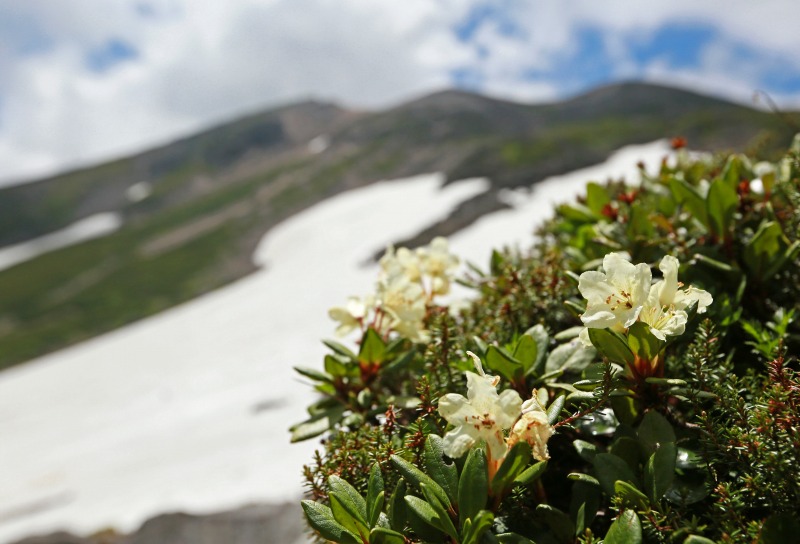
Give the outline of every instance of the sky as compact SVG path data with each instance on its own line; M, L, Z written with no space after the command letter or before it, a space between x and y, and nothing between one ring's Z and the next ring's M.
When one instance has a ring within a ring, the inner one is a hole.
M134 152L257 109L312 98L361 109L384 108L437 89L455 87L525 102L546 102L572 96L596 86L624 80L649 81L692 89L763 108L769 99L782 108L800 108L800 4L793 0L648 0L635 3L625 0L257 0L0 0L0 186Z

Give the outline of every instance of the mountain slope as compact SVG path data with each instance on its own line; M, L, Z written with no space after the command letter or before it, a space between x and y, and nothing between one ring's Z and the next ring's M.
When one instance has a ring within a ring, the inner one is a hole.
M603 161L611 151L625 145L681 134L688 137L692 147L711 150L759 145L766 151L783 148L796 129L777 116L686 91L641 84L622 84L603 88L564 102L542 105L523 105L458 91L439 92L382 112L351 112L333 105L308 102L259 113L146 152L25 185L0 190L0 245L18 242L60 228L95 212L118 212L123 218L123 227L114 234L45 255L0 273L0 368L40 355L162 310L234 280L252 271L251 252L264 232L286 218L334 194L382 179L394 179L435 170L452 179L489 175L493 187L465 203L447 219L409 239L413 245L437 234L451 234L485 214L505 206L495 197L498 188L529 185L549 176ZM142 199L128 197L132 185L148 188L150 195Z

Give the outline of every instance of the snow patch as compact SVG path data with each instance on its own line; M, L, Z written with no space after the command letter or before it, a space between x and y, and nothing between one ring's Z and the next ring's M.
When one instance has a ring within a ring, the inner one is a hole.
M6 269L20 263L34 258L45 253L109 234L119 229L122 224L121 214L108 212L93 215L78 221L65 228L25 242L0 249L0 270Z
M125 195L127 200L132 203L136 203L145 199L151 195L153 191L152 184L146 181L142 181L129 186L126 190Z
M319 135L308 142L308 151L313 154L318 154L324 151L328 148L330 144L330 138L326 135Z

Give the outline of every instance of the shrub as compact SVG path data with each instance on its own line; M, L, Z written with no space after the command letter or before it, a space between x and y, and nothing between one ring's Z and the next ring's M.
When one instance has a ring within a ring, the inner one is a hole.
M474 289L478 297L465 305L443 306L438 299L448 291L457 261L442 238L419 250L391 249L382 260L377 292L331 311L342 332L357 331L357 351L330 340L323 370L297 369L313 381L322 398L309 407L309 419L293 427L293 441L323 435L323 448L305 471L310 498L302 502L310 527L324 540L343 543L387 543L432 542L469 543L788 542L800 531L800 485L795 470L800 458L800 376L797 371L800 295L800 136L778 163L757 162L743 155L695 158L682 149L652 177L641 171L641 183L633 188L622 181L588 184L585 197L559 208L528 252L494 251L487 273L474 268L458 281Z

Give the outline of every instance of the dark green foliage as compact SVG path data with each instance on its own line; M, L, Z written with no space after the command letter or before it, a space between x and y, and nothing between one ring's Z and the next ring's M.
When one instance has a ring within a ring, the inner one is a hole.
M800 459L800 325L800 232L800 165L800 139L786 158L771 169L740 155L695 161L680 152L675 166L665 163L656 175L643 175L642 187L632 188L619 182L590 185L584 201L559 207L556 217L542 229L540 242L527 253L495 251L486 273L475 269L463 282L477 289L480 299L456 317L438 307L429 308L426 324L432 339L425 347L386 348L372 382L352 378L350 395L382 399L372 409L385 409L391 395L416 394L416 409L390 411L379 432L352 426L342 418L310 474L315 499L326 500L328 475L343 474L362 495L367 493L366 476L373 461L380 462L393 507L385 508L391 527L411 542L659 543L782 542L795 537L800 521L800 480L795 473ZM576 290L580 272L598 269L605 254L626 250L635 262L646 262L659 280L658 262L667 254L679 258L681 282L709 291L715 300L701 316L696 302L687 307L685 332L659 340L642 320L622 331L590 328L589 337L597 349L582 350L574 341L586 303ZM548 441L549 460L536 460L526 442L515 443L501 460L492 459L485 444L475 444L458 460L445 456L448 424L436 411L441 395L465 392L463 370L474 371L466 350L479 354L486 372L499 378L499 391L514 389L525 401L535 395L557 433ZM339 361L357 358L339 345L329 344ZM751 182L760 175L762 190L751 190ZM402 353L411 351L414 358L398 363ZM376 426L382 418L372 415L364 420ZM356 438L373 437L359 447ZM330 378L336 365L326 363Z

